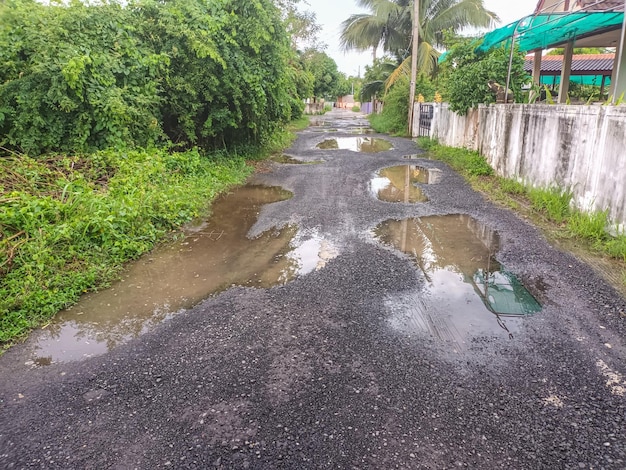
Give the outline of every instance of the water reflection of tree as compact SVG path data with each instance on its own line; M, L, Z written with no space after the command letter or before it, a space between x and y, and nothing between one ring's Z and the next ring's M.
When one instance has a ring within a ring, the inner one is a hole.
M496 233L470 216L464 215L426 217L419 219L407 219L405 229L402 221L390 221L385 223L379 234L382 241L391 245L413 257L426 274L437 269L448 269L465 275L471 278L478 269L496 270L499 266L493 255L498 249L498 238Z
M390 183L386 188L379 190L378 197L382 200L390 202L425 202L427 199L420 188L414 185L424 179L421 167L405 165L406 166L399 166L386 168L380 171L380 175L388 179Z

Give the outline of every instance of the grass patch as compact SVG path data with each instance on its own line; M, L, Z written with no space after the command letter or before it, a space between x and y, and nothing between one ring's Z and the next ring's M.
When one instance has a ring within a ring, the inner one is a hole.
M419 138L418 143L421 147L426 149L432 157L447 163L455 170L467 176L488 176L493 174L493 170L484 157L477 152L465 149L448 147L442 146L435 143L430 143L426 146L422 146L425 140L431 141L426 138Z
M396 118L394 115L380 114L375 113L368 116L371 127L378 133L384 133L396 136L404 137L408 137L406 126L406 122Z
M569 189L563 190L556 187L551 187L547 188L528 188L526 194L533 208L537 211L542 213L550 220L559 224L566 222L572 213L570 206L572 198L572 193Z
M602 255L626 262L626 234L611 235L608 230L609 223L607 211L588 213L572 208L572 191L568 188L563 189L555 187L543 188L533 188L513 179L502 178L494 175L486 160L476 152L439 145L436 141L428 138L417 138L418 146L427 151L430 157L446 162L454 169L467 178L474 188L484 193L487 197L517 210L521 210L535 221L540 220L549 224L551 233L558 238L574 238L582 242L592 250ZM626 275L624 275L624 285L626 285Z

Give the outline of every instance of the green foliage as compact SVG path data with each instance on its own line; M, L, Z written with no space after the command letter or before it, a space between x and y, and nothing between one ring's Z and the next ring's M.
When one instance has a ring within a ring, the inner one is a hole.
M562 189L555 186L547 188L529 188L527 194L533 208L537 211L543 214L551 220L557 223L564 223L571 214L572 191L568 189Z
M385 56L385 57L375 59L371 66L366 66L363 81L363 86L361 90L360 97L361 101L369 101L375 96L380 99L383 97L385 89L385 82L390 75L397 68L398 64L390 58Z
M369 117L371 125L377 132L402 135L406 135L408 126L408 117L409 85L408 80L402 79L395 83L385 96L383 109L380 114L374 114Z
M168 140L181 147L188 148L198 145L208 149L248 144L263 144L280 124L301 113L302 107L298 93L307 88L308 75L289 65L294 56L280 14L271 0L223 0L212 2L197 0L173 0L166 2L143 0L128 4L112 2L85 4L79 2L43 4L32 0L9 0L0 4L0 58L4 65L0 71L0 145L33 155L50 152L82 152L113 147L144 147Z
M478 44L475 40L468 40L458 43L451 48L445 61L441 68L444 87L444 97L450 104L450 108L463 116L469 109L483 103L494 103L496 99L495 95L489 88L487 84L490 79L505 87L507 80L509 57L509 50L502 48L495 48L486 53L476 53L475 50ZM521 103L522 97L521 87L524 83L528 82L529 78L524 70L524 56L517 49L513 55L511 79L509 87L513 92L516 101Z
M604 250L611 256L622 261L626 262L626 235L621 234L605 241L603 245ZM626 284L626 276L623 283Z
M370 12L353 14L342 23L340 41L345 50L353 49L362 51L381 48L396 58L398 66L411 56L412 42L413 2L406 0L359 0L360 5ZM420 0L419 5L420 29L419 33L418 68L421 72L431 76L436 69L439 53L436 48L442 49L444 39L443 31L455 33L471 28L490 28L498 18L494 13L485 9L482 0Z
M346 95L349 85L346 81L345 76L341 74L338 70L336 62L329 56L325 52L314 49L308 49L303 54L303 60L306 65L306 69L311 72L314 78L314 96L329 100L333 100L338 96Z
M352 111L355 112L360 112L361 108L360 110L360 107L355 105L355 106L352 107Z
M515 179L505 178L500 178L499 181L501 189L506 193L513 195L522 195L526 194L527 190L526 186L520 182Z
M23 156L0 159L0 184L2 188L0 222L0 343L19 335L76 301L80 293L110 281L120 265L148 250L167 232L201 214L205 209L206 203L227 186L240 182L250 171L242 158L219 153L204 158L196 149L181 153L154 150L148 151L101 152L87 158L58 156L45 159L33 159Z
M428 139L425 138L418 141L419 145L426 144L423 148L428 149L429 153L432 157L447 163L454 169L464 175L473 177L480 176L488 176L493 174L493 169L488 163L485 158L475 151L471 151L466 149L442 146L432 142L427 144Z
M568 221L568 229L575 235L597 242L602 242L608 238L607 228L609 224L608 215L608 210L597 212L589 214L578 211L574 211Z
M407 78L403 77L396 81L384 97L384 102L383 111L378 115L374 114L369 117L372 127L378 132L402 135L407 135L408 127L409 95L410 84ZM432 101L434 97L435 87L431 80L421 73L416 83L416 96L420 94L424 96L426 101Z

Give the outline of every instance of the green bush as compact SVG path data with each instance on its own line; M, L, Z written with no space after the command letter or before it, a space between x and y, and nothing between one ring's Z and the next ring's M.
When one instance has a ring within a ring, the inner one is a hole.
M507 82L509 59L509 51L505 48L495 48L485 53L477 53L476 48L479 44L474 40L468 39L453 46L449 51L441 71L444 88L444 97L450 104L450 109L462 115L466 114L470 108L474 108L479 104L496 102L496 95L489 89L487 82L492 79L504 87ZM516 50L513 55L511 79L509 86L517 103L522 100L521 87L529 78L524 69L524 56L520 51Z
M409 105L408 107L410 86L408 79L404 78L398 80L388 91L384 99L383 113L370 115L370 124L377 132L401 135L405 136L408 135L408 117ZM435 87L427 77L421 75L416 83L416 95L421 94L424 96L426 101L432 101L435 93Z
M54 152L78 153L113 147L147 147L155 143L170 141L181 148L196 146L212 149L248 144L265 144L275 130L303 110L297 91L307 88L305 72L299 69L278 11L271 0L225 0L218 2L204 2L200 0L173 0L166 2L144 0L128 3L42 3L29 0L8 0L0 4L0 56L3 66L0 70L0 146L32 155Z

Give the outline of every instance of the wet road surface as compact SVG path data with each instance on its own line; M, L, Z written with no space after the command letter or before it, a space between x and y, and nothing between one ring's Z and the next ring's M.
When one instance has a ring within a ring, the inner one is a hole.
M44 329L0 357L0 468L135 468L384 469L391 468L626 469L626 301L581 262L549 246L537 230L511 213L487 202L443 163L422 159L412 140L365 134L367 123L359 114L337 111L313 120L313 126L302 132L286 156L251 181L252 187L280 187L294 195L253 209L247 237L267 249L254 248L254 259L272 252L246 275L254 281L287 262L290 278L256 287L254 282L228 277L232 270L246 274L247 262L225 263L225 284L212 279L215 294L191 308L157 318L146 328L87 357L37 353ZM346 139L358 136L388 140L373 153L317 145L330 138ZM181 282L196 291L195 284L216 274L195 262L193 277ZM171 257L171 272L180 272L181 263L193 263L183 255ZM207 230L211 238L227 232L218 227ZM140 303L123 314L142 311ZM297 165L291 159L318 164Z

